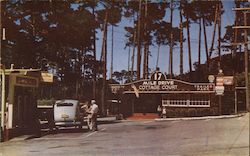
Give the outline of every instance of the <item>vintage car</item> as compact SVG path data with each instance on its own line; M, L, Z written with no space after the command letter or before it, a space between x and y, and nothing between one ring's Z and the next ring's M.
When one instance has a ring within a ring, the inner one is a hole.
M80 105L78 100L64 99L62 100L57 100L54 105L53 109L54 115L54 125L58 130L58 127L77 127L81 129L84 123L84 115L81 111Z

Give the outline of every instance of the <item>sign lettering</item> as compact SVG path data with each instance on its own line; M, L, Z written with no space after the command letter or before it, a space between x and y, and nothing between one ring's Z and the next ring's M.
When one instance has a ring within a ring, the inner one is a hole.
M23 77L19 76L17 77L16 78L16 85L22 86L33 87L37 87L38 85L38 80L35 78L27 77Z

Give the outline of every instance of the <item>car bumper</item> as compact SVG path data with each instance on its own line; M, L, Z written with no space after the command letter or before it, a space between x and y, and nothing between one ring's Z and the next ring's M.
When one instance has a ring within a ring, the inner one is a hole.
M69 127L72 126L80 126L84 124L81 122L55 122L55 126Z

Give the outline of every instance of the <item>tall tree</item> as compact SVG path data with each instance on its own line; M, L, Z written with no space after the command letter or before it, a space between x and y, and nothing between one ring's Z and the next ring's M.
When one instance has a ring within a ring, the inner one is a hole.
M183 73L183 39L184 41L183 36L183 16L182 18L183 14L182 11L183 13L181 2L180 0L179 4L180 2L179 6L179 10L180 22L180 75L184 74Z
M193 10L193 6L189 3L186 1L185 1L181 4L184 6L182 6L184 13L185 18L186 16L186 25L187 33L188 49L188 53L189 71L191 75L192 73L192 64L191 49L190 34L190 15L191 17L194 13Z
M82 68L85 60L89 58L88 52L91 51L92 41L92 30L97 27L96 21L94 19L91 12L87 7L82 5L85 2L79 3L79 7L74 9L71 8L71 2L42 1L44 2L36 1L20 1L16 2L5 2L10 7L5 9L9 17L13 17L11 20L15 27L8 27L8 43L11 43L12 51L14 52L9 62L14 63L16 68L41 68L44 70L53 70L56 75L60 77L58 80L65 84L70 96L73 90L78 91L78 85L81 81L83 77L86 77ZM5 18L2 23L9 21ZM87 66L86 71L92 68ZM64 15L64 19L60 18Z
M202 22L204 41L205 51L207 63L207 67L209 67L209 63L212 52L214 42L215 30L217 23L217 19L222 12L223 14L223 11L222 10L218 11L218 7L219 5L222 6L222 3L219 1L211 1L207 2L203 1L203 2L198 1L194 1L190 4L194 6L194 16L191 17L194 22L202 20ZM210 50L208 49L207 36L206 30L206 26L211 26L214 22L214 29L212 37L212 41Z
M198 65L202 64L201 63L201 29L202 25L201 27L202 23L201 25L201 19L199 19L199 37L198 50Z
M172 29L173 25L173 0L171 0L170 5L170 44L169 48L170 46L169 53L169 72L170 78L172 78L173 72L173 33Z
M153 33L156 31L157 27L156 25L160 23L164 17L165 13L166 3L155 3L148 1L146 4L146 0L143 4L142 2L141 11L141 17L137 16L137 19L135 20L137 24L132 28L133 27L126 27L125 29L127 32L126 36L128 39L128 43L132 43L137 46L137 55L138 53L138 47L139 45L144 46L143 72L143 76L145 79L148 75L148 65L150 53L149 48L149 46L153 44ZM129 1L127 10L125 14L127 18L133 17L134 13L139 13L139 1ZM138 42L138 36L140 33L140 45ZM141 20L143 24L139 25L138 23L140 19ZM133 41L133 37L137 38L136 42ZM138 56L137 57L137 65L139 65ZM138 73L138 68L137 70L137 75ZM140 32L138 29L140 28ZM132 53L132 57L133 59L133 55ZM136 33L133 32L136 31ZM139 49L141 49L140 46ZM136 35L131 35L134 34Z
M103 63L103 75L102 73L103 78L101 100L101 106L102 114L105 115L106 115L106 92L106 87L107 61L107 37L108 25L114 25L119 22L121 21L121 16L122 18L121 11L122 9L124 4L121 2L111 1L107 0L105 1L100 1L100 2L103 6L104 9L97 11L98 17L99 15L99 20L103 25L103 40L102 45L101 60ZM103 20L104 18L104 22Z
M216 27L218 18L218 6L217 4L216 8L214 22L214 28L212 38L211 46L209 52L209 57L213 56L212 55L213 49L214 51L213 45L214 47L214 40L216 31Z
M138 26L137 33L137 80L139 80L141 75L141 21L142 11L141 13L142 7L142 2L143 1L139 0L139 10L137 15L138 23L137 28Z
M148 39L149 41L148 37L149 37L147 25L148 11L148 4L147 0L146 0L144 4L144 14L143 19L144 23L143 27L144 31L143 37L144 45L144 54L143 69L143 77L144 79L148 78L148 60L149 46Z

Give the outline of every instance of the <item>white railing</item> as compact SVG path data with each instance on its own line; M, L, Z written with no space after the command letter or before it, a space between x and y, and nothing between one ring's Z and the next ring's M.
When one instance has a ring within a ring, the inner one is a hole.
M210 100L162 100L162 106L171 107L210 107Z

